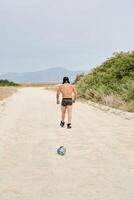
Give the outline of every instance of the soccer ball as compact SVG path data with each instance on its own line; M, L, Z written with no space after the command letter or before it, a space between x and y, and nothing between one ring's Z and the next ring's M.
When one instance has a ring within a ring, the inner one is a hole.
M66 151L66 148L64 146L60 146L57 150L57 153L62 156L65 155Z

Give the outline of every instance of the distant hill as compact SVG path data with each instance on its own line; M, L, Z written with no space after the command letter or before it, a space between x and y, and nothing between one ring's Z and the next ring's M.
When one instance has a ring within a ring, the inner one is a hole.
M118 53L115 53L112 57L108 59L103 63L99 66L93 69L88 73L84 75L77 76L75 82L77 86L78 90L80 96L88 100L88 99L117 108L129 111L134 112L134 52L122 52Z
M46 82L57 83L62 82L62 78L65 76L67 76L69 77L71 82L73 82L78 74L83 73L80 71L73 71L60 67L56 67L58 68L51 68L44 70L32 72L18 73L8 73L0 75L0 79L8 79L9 81L13 81L18 83L23 82L41 82Z

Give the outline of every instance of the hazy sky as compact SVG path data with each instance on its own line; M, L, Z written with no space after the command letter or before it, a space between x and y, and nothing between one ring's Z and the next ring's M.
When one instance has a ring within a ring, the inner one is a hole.
M0 73L10 72L34 71L51 67L64 67L75 70L80 69L86 70L99 64L107 58L111 56L114 51L122 51L134 50L134 0L52 0L0 0Z

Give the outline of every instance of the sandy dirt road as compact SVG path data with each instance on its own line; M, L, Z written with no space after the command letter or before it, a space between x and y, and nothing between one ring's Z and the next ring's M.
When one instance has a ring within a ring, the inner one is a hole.
M55 93L41 88L21 88L17 93L0 103L0 200L134 200L134 123L133 119L129 120L111 113L99 110L88 104L79 102L74 105L73 128L69 130L59 127L60 106L55 104ZM56 150L60 145L64 145L68 151L63 157L56 154Z

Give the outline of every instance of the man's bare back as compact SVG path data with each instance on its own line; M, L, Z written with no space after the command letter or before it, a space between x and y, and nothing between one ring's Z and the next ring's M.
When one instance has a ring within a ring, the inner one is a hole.
M76 90L74 86L72 84L66 83L67 84L63 84L58 87L58 92L62 94L62 98L73 98L73 94L76 94Z

